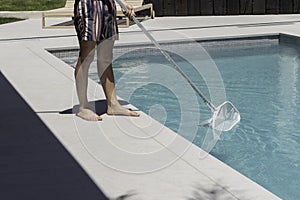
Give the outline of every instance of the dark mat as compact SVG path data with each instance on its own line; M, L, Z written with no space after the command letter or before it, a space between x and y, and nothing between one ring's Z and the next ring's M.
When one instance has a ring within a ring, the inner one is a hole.
M10 84L0 71L0 111L1 115L0 120L0 199L7 200L70 200L103 200L108 199L94 183L86 173L66 150L42 121Z

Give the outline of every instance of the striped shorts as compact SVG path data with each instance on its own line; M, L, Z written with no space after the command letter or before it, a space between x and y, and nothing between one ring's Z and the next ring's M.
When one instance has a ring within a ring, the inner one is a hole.
M114 39L112 40L118 39L118 30L116 18L116 6L114 0L76 0L74 6L74 24L77 34L79 41L92 41L99 42L105 39Z

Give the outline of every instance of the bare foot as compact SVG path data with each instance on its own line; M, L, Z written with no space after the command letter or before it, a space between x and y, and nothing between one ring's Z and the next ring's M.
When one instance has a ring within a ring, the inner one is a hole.
M103 119L91 110L86 108L81 108L83 109L80 109L78 113L76 115L81 118L88 121L100 121Z
M108 115L119 115L126 116L139 117L140 115L140 114L129 109L125 108L121 106L116 106L112 107L108 107L107 112Z

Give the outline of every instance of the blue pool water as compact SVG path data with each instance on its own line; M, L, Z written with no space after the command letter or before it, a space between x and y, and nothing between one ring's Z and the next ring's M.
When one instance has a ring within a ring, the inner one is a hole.
M231 42L233 41L212 42L200 43L208 51L219 71L223 80L227 98L239 109L242 119L238 126L232 130L222 134L221 138L210 153L219 159L280 197L289 200L300 199L300 92L299 68L300 62L300 47L295 45L279 44L278 39L262 39L258 40ZM167 86L153 82L136 89L128 101L146 113L150 111L153 105L159 105L163 106L167 115L164 124L173 130L177 132L181 123L189 123L189 119L181 119L182 109L194 116L196 111L201 113L200 120L205 120L210 116L210 112L199 97L199 110L193 110L191 105L182 105L176 94ZM145 47L144 51L139 49L117 58L114 62L114 70L117 81L130 71L135 70L134 76L144 77L145 80L152 76L142 66L156 64L170 65L159 52ZM176 54L172 54L173 58L203 92L209 97L208 89L204 80L189 62ZM205 136L205 127L198 127L197 133L193 143L201 147ZM194 64L205 65L206 61L194 55ZM98 81L96 73L91 70L91 77ZM130 87L130 80L137 81L134 77L125 81ZM169 74L165 74L165 80L170 79ZM155 115L156 119L160 121L159 115ZM195 52L188 48L186 49L191 53ZM181 87L179 80L176 87ZM74 64L74 60L69 61L69 63ZM182 86L184 91L186 86Z

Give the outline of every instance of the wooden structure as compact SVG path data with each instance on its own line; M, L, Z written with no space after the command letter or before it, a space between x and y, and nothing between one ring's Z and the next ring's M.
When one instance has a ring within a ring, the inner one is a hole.
M287 14L300 13L300 0L145 0L145 3L152 3L156 14L156 16L177 16L200 15L227 15L262 14Z
M74 26L66 25L46 25L46 18L70 18L71 21L72 19L75 0L67 0L65 6L62 8L57 9L43 12L42 15L42 28L69 28ZM141 11L148 10L149 10L149 16L154 19L155 13L153 9L153 4L151 3L144 4L144 0L127 0L128 3L133 6L135 12L137 13ZM117 17L121 18L125 18L125 25L119 25L119 27L128 27L129 25L129 20L123 13L121 8L117 3Z
M144 0L126 0L126 2L132 6L133 6L135 13L137 13L144 10L149 10L149 16L153 19L155 17L155 13L153 9L153 4L151 3L144 4ZM129 19L124 15L122 10L120 6L117 3L117 17L122 18L124 18L125 16L126 20L125 25L119 25L119 27L129 27Z
M68 28L73 27L68 25L63 25L47 26L46 23L46 18L52 17L53 18L62 18L67 17L71 19L69 20L72 20L73 14L73 12L75 0L67 0L65 6L62 8L57 9L43 12L42 15L42 28Z

